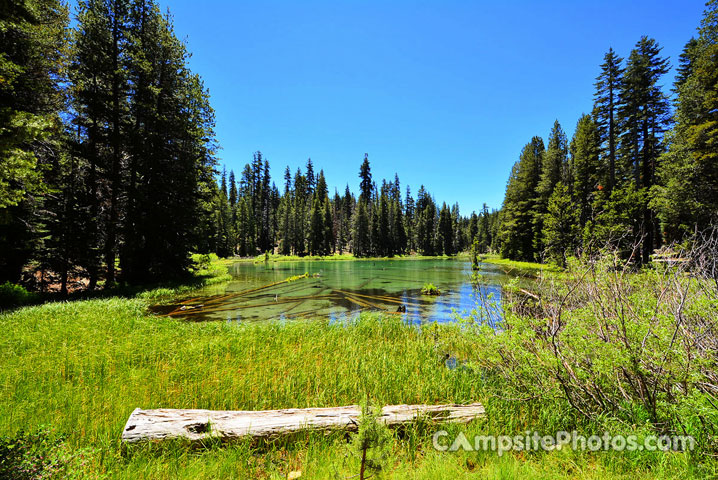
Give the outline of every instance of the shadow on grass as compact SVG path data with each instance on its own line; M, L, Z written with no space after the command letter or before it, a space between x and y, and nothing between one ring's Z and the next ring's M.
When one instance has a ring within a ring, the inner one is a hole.
M0 286L0 313L7 313L20 308L55 302L76 301L109 298L135 298L140 297L149 300L159 301L189 293L197 289L211 285L222 283L231 279L227 272L227 268L217 259L208 264L204 265L195 264L186 274L169 278L159 281L149 281L144 283L134 284L123 282L118 283L111 287L79 291L64 294L59 292L30 292L20 286L8 283Z

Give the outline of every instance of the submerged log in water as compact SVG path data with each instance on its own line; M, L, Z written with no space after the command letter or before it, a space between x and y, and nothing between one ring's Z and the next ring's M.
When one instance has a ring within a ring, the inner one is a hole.
M259 411L228 411L165 409L146 410L136 409L131 415L122 434L122 442L129 443L175 439L186 439L192 442L197 442L208 439L231 440L245 437L260 438L273 438L305 430L324 431L328 432L338 430L353 431L357 429L362 408L355 406L321 408L291 409ZM486 414L481 404L475 403L468 405L397 405L384 407L378 420L391 427L413 422L419 418L435 422L467 423Z

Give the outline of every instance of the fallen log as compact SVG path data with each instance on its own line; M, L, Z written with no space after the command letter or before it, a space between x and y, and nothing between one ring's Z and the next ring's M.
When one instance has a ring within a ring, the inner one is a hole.
M132 412L122 434L122 441L127 444L151 441L156 442L169 439L186 439L192 442L198 442L212 438L229 441L245 437L251 437L256 439L273 438L306 430L327 432L340 430L355 431L358 426L361 410L358 405L340 407L295 409L256 411L224 411L189 409L165 409L143 410L138 408ZM379 420L391 428L420 419L436 422L466 423L485 415L484 407L478 403L467 405L396 405L383 407Z

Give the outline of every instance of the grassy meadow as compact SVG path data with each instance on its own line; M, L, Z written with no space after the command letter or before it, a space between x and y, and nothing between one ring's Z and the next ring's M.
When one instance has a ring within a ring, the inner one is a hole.
M58 478L174 479L179 478L287 478L290 472L302 471L302 478L350 478L358 474L359 462L344 434L307 434L260 444L208 445L200 450L180 442L123 449L118 439L133 408L191 408L252 410L356 404L368 397L372 404L484 402L488 417L466 426L441 427L471 436L478 434L522 434L529 429L552 433L559 425L591 432L610 424L621 431L632 430L625 422L589 422L576 416L561 398L543 398L537 401L501 397L517 394L515 387L507 384L493 350L475 321L452 325L405 326L398 318L365 315L350 324L330 324L323 320L280 323L232 324L224 322L195 323L147 314L147 305L186 290L174 288L128 296L48 303L0 313L0 437L13 439L45 427L51 431L40 452L58 461ZM493 452L438 452L432 448L432 435L439 427L417 424L395 432L382 478L497 478L703 478L716 473L712 463L683 452L515 452L499 456ZM216 260L201 267L208 282L225 274ZM446 355L458 358L461 368L446 368Z

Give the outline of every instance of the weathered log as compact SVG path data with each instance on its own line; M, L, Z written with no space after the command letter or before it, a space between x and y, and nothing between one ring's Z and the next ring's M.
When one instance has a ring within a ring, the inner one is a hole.
M243 437L262 438L272 438L305 430L323 431L328 432L337 430L356 431L361 411L358 405L340 407L273 410L259 411L226 411L178 409L165 409L143 410L139 408L132 412L122 434L122 442L132 443L180 438L195 442L213 438L224 440L238 439ZM412 422L420 418L435 422L466 423L483 416L485 411L481 404L476 403L468 405L397 405L384 407L378 420L391 427Z

